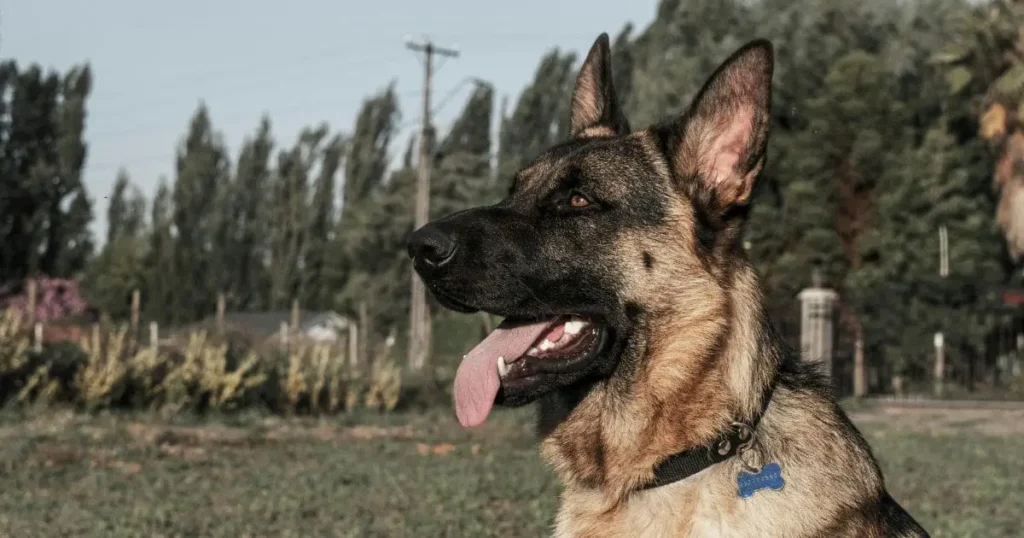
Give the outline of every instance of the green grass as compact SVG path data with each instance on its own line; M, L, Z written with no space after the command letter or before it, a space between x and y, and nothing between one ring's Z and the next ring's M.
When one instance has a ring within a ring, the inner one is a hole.
M545 536L557 505L558 483L538 458L528 410L517 412L500 412L480 430L460 430L448 412L310 420L249 417L220 420L164 422L139 415L84 417L64 412L0 418L0 537L87 536ZM1019 455L1024 428L988 432L975 420L958 416L923 419L906 412L890 418L876 411L863 411L855 416L881 460L892 493L937 537L1019 537L1020 506L1024 504L1024 465Z

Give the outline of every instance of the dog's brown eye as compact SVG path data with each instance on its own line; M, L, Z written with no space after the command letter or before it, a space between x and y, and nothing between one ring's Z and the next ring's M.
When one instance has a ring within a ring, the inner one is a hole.
M574 194L570 199L569 203L571 207L577 208L581 208L589 206L590 202L583 196L578 194Z

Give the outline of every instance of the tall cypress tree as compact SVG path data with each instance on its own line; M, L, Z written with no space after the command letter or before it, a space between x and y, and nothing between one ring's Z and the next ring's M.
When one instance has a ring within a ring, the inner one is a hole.
M431 188L431 215L435 218L477 205L496 202L502 193L493 183L490 173L491 125L493 110L493 89L488 86L479 86L473 92L462 111L436 152L434 164L436 172L432 175ZM410 202L409 211L413 208Z
M335 307L356 316L358 302L372 299L374 293L366 286L359 284L362 275L372 274L372 266L382 255L389 260L397 259L399 251L387 251L378 245L376 253L371 256L364 246L372 243L371 235L379 231L367 229L371 213L380 207L375 197L384 191L388 161L388 149L395 133L400 115L393 82L384 89L363 102L348 144L348 152L345 162L341 214L334 239L328 247L325 279L337 293L331 300ZM404 213L392 214L396 221L386 227L388 235L402 226L396 222L404 219ZM398 304L389 308L399 309Z
M342 136L337 135L328 142L323 150L316 180L313 186L314 191L310 209L310 218L304 267L304 295L303 304L312 309L324 309L330 305L331 295L327 275L327 261L326 252L328 244L333 240L337 225L335 200L337 196L336 178L344 156L346 142Z
M235 229L232 237L236 243L232 251L233 260L229 267L228 296L232 307L247 310L261 309L267 306L269 282L267 259L269 255L267 236L271 223L268 213L270 199L267 192L271 182L270 160L274 145L271 135L270 119L264 116L255 136L244 141L240 152L234 182L234 200L231 206Z
M215 306L216 283L211 277L211 270L215 268L214 253L217 200L221 187L230 179L226 150L219 134L214 131L206 106L202 103L193 117L186 137L178 152L176 167L177 177L173 187L173 223L176 233L175 238L173 271L177 292L171 312L171 319L177 322L194 321L211 314Z

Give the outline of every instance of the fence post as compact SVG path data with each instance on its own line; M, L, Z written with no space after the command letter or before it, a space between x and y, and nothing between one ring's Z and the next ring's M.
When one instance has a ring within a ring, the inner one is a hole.
M225 330L225 320L226 300L223 292L219 292L217 296L216 313L216 329L218 333L218 336L223 337Z
M371 359L369 356L369 322L368 307L366 301L359 302L358 347L357 347L360 364L367 365L371 365Z
M815 270L811 287L803 289L798 295L801 305L801 347L800 351L802 360L822 362L825 371L831 380L833 373L833 343L834 311L838 296L836 292L823 286L819 273ZM860 365L860 377L863 377L863 364ZM855 379L859 376L855 364Z
M43 338L43 325L39 322L35 322L34 327L34 351L39 354L42 350Z
M156 357L158 349L158 343L159 339L158 334L158 325L155 321L149 323L150 346L153 357Z
M132 291L131 306L131 331L133 340L138 340L139 335L140 313L141 295L140 290L136 288Z
M934 337L935 357L934 369L933 374L934 378L933 380L934 384L933 391L935 397L939 398L943 396L944 390L945 357L944 352L944 336L941 331L935 333Z
M347 340L350 368L354 373L359 365L358 347L359 341L357 324L350 321L348 325L348 336Z
M37 320L37 292L38 294L37 281L33 278L27 279L27 309L28 319L27 321L29 326L33 326Z

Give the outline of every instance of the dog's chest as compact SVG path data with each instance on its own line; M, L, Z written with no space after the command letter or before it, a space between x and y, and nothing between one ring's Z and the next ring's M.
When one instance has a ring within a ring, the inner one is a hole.
M766 507L763 502L739 498L734 488L722 487L721 477L704 475L634 495L626 502L610 509L598 492L566 492L557 520L553 538L612 537L663 538L714 537L785 536L771 519L765 520L762 513Z

